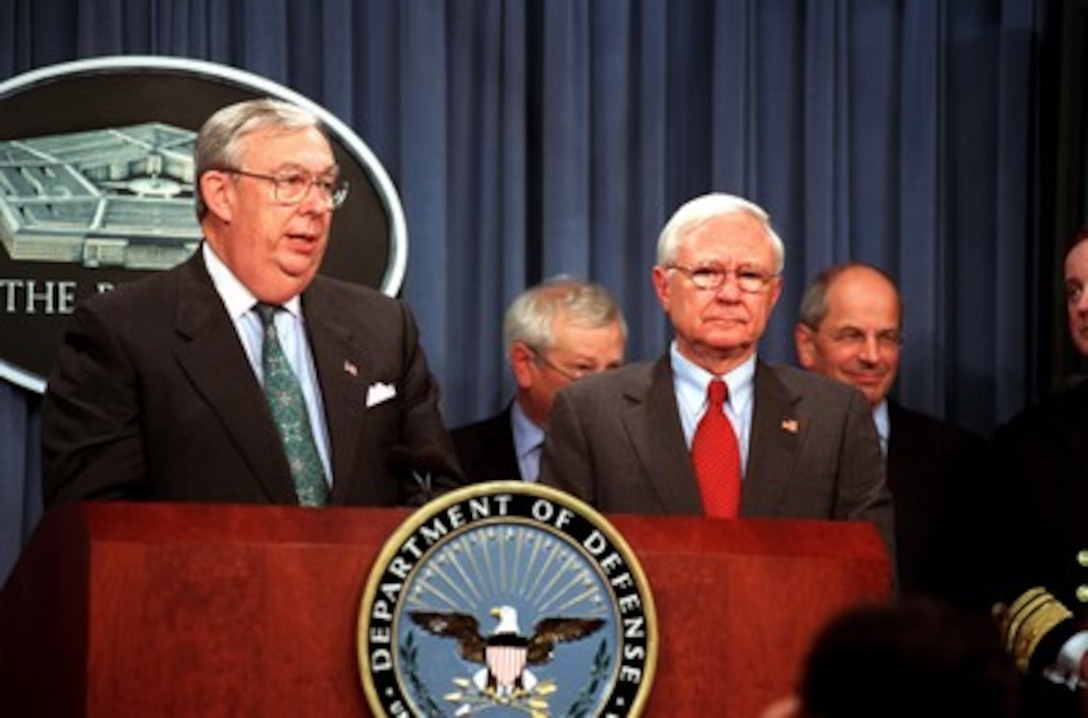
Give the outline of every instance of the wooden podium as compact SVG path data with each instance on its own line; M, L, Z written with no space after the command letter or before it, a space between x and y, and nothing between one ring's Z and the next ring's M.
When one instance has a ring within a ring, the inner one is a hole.
M409 513L405 510L100 503L64 505L47 513L0 595L0 710L12 716L370 716L361 685L356 650L358 613L369 570L385 541ZM693 517L609 516L634 550L653 589L660 632L660 652L646 716L731 716L753 718L771 700L791 690L812 636L831 614L857 601L889 596L889 564L875 529L869 524L759 520L713 521Z

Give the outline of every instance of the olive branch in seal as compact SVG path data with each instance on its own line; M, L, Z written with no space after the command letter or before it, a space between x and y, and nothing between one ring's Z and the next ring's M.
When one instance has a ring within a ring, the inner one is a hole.
M591 708L602 681L609 669L611 662L611 657L606 645L606 641L602 640L599 644L593 660L590 676L590 680L584 687L568 711L566 718L586 718Z
M414 632L410 630L400 648L401 657L404 663L406 676L415 691L425 715L434 718L439 718L443 715L441 710L430 694L419 672L418 659L418 647L414 639Z

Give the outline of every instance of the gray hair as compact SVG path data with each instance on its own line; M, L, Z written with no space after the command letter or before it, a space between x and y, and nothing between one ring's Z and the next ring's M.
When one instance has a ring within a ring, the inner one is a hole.
M328 138L327 134L321 122L314 114L290 102L269 98L262 98L235 103L216 111L203 125L196 140L194 156L196 184L195 199L197 219L202 220L209 210L200 192L199 180L208 170L237 169L240 163L239 140L248 133L272 128L288 131L315 128Z
M555 341L553 321L561 311L569 321L591 328L603 328L618 322L625 343L627 336L627 326L621 311L614 298L602 285L566 276L558 276L528 289L521 293L511 304L505 313L503 325L504 349L507 355L515 342L523 342L535 350L544 351L551 348Z
M815 275L807 287L802 297L798 321L816 332L826 318L829 311L827 296L831 286L838 277L852 269L867 269L881 276L895 289L896 284L889 274L878 267L862 262L855 261L832 266L824 269ZM899 306L900 326L903 318L902 303L896 288L896 295Z
M769 215L761 206L741 197L723 193L710 193L690 200L684 204L672 215L659 236L657 247L657 265L664 266L674 261L682 238L693 227L716 217L738 213L747 215L759 221L764 227L773 252L775 263L774 272L779 275L784 268L785 256L784 244L771 224Z

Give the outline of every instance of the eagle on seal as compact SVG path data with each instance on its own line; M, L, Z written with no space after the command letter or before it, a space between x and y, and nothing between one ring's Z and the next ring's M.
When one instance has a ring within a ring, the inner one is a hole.
M467 613L450 612L409 611L408 615L417 624L432 634L455 639L459 655L466 660L485 665L473 677L473 682L478 689L500 698L509 697L524 691L531 691L538 681L525 666L542 664L552 660L556 643L577 641L594 633L604 625L604 619L555 617L543 618L535 624L532 635L523 637L519 629L517 609L505 604L489 612L499 621L488 637L481 635L477 618Z

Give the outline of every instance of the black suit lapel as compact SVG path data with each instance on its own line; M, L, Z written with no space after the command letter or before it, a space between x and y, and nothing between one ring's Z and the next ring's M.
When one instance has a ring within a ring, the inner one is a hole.
M283 504L298 503L280 440L265 403L263 394L231 322L204 266L199 250L180 276L175 330L189 341L178 346L175 354L182 371L188 376L195 389L218 416L226 433L230 435L239 453L272 502Z
M337 313L327 306L327 298L319 276L303 296L303 302L308 338L313 355L321 391L330 443L333 481L330 503L341 504L345 502L350 483L348 479L354 472L359 440L366 417L366 392L374 378L370 374L373 364L368 351L357 342L350 326L337 318Z
M918 459L932 464L933 457L927 456L925 447L918 442L914 423L900 406L889 400L887 404L888 412L889 432L886 461L886 474L889 487L893 492L911 491L910 476L915 473L911 468L911 460Z
M458 436L458 431L452 434L462 465L466 472L473 472L466 477L473 482L522 479L514 438L511 401L502 412L473 427L470 436Z
M513 426L511 416L512 404L508 404L505 410L490 423L494 433L491 448L494 472L492 480L509 480L522 478L514 440Z

